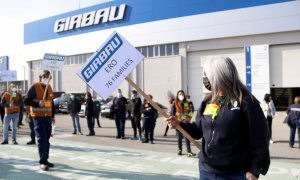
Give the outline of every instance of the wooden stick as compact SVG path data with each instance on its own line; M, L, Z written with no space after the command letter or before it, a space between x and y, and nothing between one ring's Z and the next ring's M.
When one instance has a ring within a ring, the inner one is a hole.
M152 99L148 97L149 96L139 88L129 77L126 77L127 82L138 91L138 93L142 95L156 110L166 118L170 117L169 116L166 112L157 105ZM182 133L184 137L185 137L191 142L200 150L201 148L200 144L194 139L179 125L178 124L175 128Z
M47 91L49 86L50 80L52 79L52 75L50 73L48 80L45 90L43 96L43 100L47 99L46 98Z

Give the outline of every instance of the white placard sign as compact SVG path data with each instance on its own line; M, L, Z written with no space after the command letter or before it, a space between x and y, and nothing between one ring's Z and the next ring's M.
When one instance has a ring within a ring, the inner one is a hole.
M17 81L17 71L15 70L7 70L3 71L0 71L0 81Z
M43 70L56 70L61 71L64 64L64 61L66 56L62 55L54 54L45 53L43 61L43 65L42 66Z
M87 61L76 74L82 79L95 91L103 98L106 100L125 78L139 63L144 57L139 51L135 48L125 39L121 35L114 31L110 36L100 47Z

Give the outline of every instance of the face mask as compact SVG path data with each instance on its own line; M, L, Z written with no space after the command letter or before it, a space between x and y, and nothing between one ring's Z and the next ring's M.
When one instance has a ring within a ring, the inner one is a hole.
M44 84L47 84L48 83L48 79L46 78L42 78L41 82Z
M120 97L118 98L122 97L122 94L121 93L117 93L117 97Z
M209 80L208 77L203 77L203 83L205 87L207 90L211 91L211 85Z
M12 91L15 92L18 90L16 88L12 88Z
M184 96L183 95L179 95L178 98L181 102L184 98Z

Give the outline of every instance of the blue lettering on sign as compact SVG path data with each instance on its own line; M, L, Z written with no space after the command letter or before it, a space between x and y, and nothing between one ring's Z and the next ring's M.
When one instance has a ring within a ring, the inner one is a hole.
M64 61L65 57L65 56L54 55L50 54L45 54L44 57L45 60L49 60L60 61Z
M96 52L98 54L94 54L92 58L85 68L81 71L81 74L85 81L88 82L92 79L95 74L99 71L110 58L119 48L123 43L123 42L119 36L117 35L119 34L115 34L103 47L100 51Z
M246 86L249 91L252 92L252 82L251 67L251 48L250 46L246 46L245 48L246 64Z

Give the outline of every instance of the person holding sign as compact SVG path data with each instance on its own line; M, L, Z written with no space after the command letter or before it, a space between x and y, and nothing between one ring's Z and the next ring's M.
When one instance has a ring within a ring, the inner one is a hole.
M55 121L54 117L53 108L54 110L52 98L53 99L52 89L49 83L51 79L50 73L48 70L44 70L40 77L42 77L41 82L35 82L29 89L25 97L25 105L30 106L30 115L32 118L34 124L34 128L37 139L40 159L39 162L41 169L47 171L49 167L54 167L53 163L48 162L49 154L50 144L49 140L52 132L52 121Z
M10 121L14 122L13 123L12 140L12 144L18 144L16 140L17 129L19 118L20 107L22 103L22 96L17 91L15 84L11 83L10 85L10 89L9 91L4 93L1 99L1 105L6 108L5 109L4 121L3 130L3 142L0 144L8 144L8 132Z
M257 179L260 174L266 175L270 164L269 145L269 134L267 124L264 115L257 99L252 95L241 81L236 68L232 60L227 57L216 57L210 61L204 67L203 85L212 92L207 94L202 102L197 114L195 122L185 122L179 121L174 115L166 119L171 129L179 125L189 133L193 137L196 139L202 138L202 149L199 155L199 169L200 179Z

